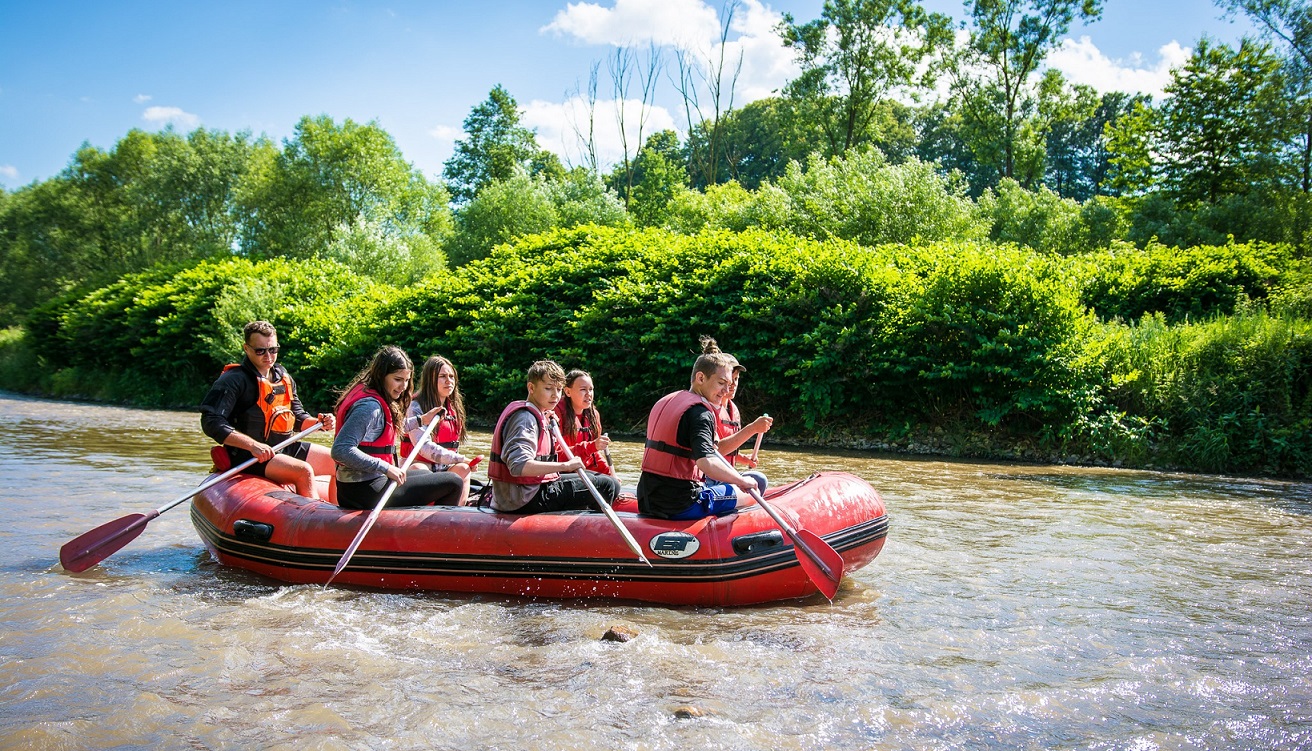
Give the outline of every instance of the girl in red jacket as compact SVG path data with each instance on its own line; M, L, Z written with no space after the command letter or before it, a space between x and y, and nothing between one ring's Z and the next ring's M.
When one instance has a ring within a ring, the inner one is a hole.
M572 453L583 461L586 469L603 474L614 475L614 470L610 463L607 450L610 440L603 431L598 411L594 405L595 392L592 379L587 372L575 368L566 375L564 396L555 408L560 420L561 432Z

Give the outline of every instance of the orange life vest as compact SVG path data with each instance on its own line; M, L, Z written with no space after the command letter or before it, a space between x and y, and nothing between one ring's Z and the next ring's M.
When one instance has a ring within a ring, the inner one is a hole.
M292 410L294 394L294 386L290 377L285 370L278 368L269 373L279 372L280 376L276 381L254 374L259 393L254 406L248 412L241 431L266 443L275 443L287 439L295 432L296 418ZM223 372L242 368L241 364L229 364L224 367Z
M554 446L554 441L544 415L535 405L523 400L519 400L511 403L505 408L499 418L494 431L489 456L488 475L491 480L523 485L547 484L559 478L559 473L537 476L517 476L512 474L501 453L503 446L502 429L511 415L521 410L530 411L538 421L538 440L535 457L538 461L557 462Z
M350 410L355 404L363 399L375 399L381 407L385 423L383 431L376 439L359 444L358 448L365 453L385 459L395 465L399 465L396 453L397 433L391 408L383 397L377 392L360 383L352 387L342 399L336 413L336 425L343 425Z
M678 444L678 427L683 414L698 403L707 407L716 421L716 434L719 435L719 417L717 408L695 392L685 390L672 393L664 397L654 405L649 415L646 433L647 437L641 466L642 472L649 472L671 478L699 482L703 481L703 475L693 459L690 446Z

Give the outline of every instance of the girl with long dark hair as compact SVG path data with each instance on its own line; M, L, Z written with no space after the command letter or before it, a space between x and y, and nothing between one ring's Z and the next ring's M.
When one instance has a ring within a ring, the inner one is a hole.
M330 454L338 466L336 472L336 495L339 507L353 509L372 509L392 481L399 485L389 500L389 506L457 505L460 501L463 483L460 477L450 472L409 473L401 469L397 446L411 399L412 364L405 352L395 346L384 346L374 355L367 367L352 380L337 403L336 418L338 429Z

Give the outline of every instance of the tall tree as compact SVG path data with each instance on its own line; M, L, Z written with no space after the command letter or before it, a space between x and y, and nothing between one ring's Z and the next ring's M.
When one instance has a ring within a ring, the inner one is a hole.
M630 47L618 47L609 61L609 72L612 80L616 122L621 148L621 156L615 173L622 179L617 183L612 181L611 186L625 201L626 208L630 205L635 181L635 160L643 145L646 126L654 104L657 82L664 63L659 49L653 44L648 47L645 63ZM633 90L635 81L638 87L637 112L632 112Z
M1228 234L1240 239L1278 241L1299 239L1291 222L1288 198L1292 171L1286 148L1295 129L1289 117L1281 61L1264 45L1245 39L1237 49L1203 40L1185 65L1174 71L1163 102L1158 107L1138 106L1106 130L1118 186L1137 196L1130 235L1140 242L1155 235L1164 242L1182 245L1223 242Z
M630 209L634 221L641 226L660 226L666 218L667 206L679 189L687 186L688 178L683 162L683 153L676 133L671 130L664 130L652 135L636 159L635 181Z
M1035 104L1030 80L1048 54L1075 20L1092 21L1101 16L1101 0L970 0L972 28L968 52L958 65L955 84L967 115L981 125L984 133L996 132L996 146L977 146L977 153L988 154L997 161L998 177L1018 178L1017 165L1025 144L1023 140L1027 117L1033 113ZM978 79L970 71L981 67L986 73Z
M254 256L322 257L336 240L362 223L376 228L395 242L418 233L439 237L449 230L450 220L445 188L431 184L405 160L390 135L375 123L360 125L348 119L339 125L326 116L305 117L297 124L294 137L284 143L282 151L262 152L241 190L239 201L245 216L242 231L242 250Z
M826 0L820 18L806 23L798 23L791 14L784 14L778 30L785 45L793 49L803 72L785 87L785 95L799 104L824 130L828 155L838 155L855 146L873 141L880 103L898 89L929 85L937 68L926 63L951 44L950 19L940 14L930 14L912 0Z
M913 114L913 123L917 136L916 155L921 161L935 163L946 173L957 173L964 179L971 197L978 197L997 182L995 171L980 159L971 145L981 139L971 137L970 128L976 123L964 116L960 107L951 102L936 102L916 109Z
M685 50L679 50L676 55L679 73L678 87L682 97L689 132L699 127L704 137L688 144L688 166L698 177L698 181L707 185L717 184L721 178L723 121L733 111L736 86L743 64L743 54L740 48L736 56L729 55L728 35L741 0L724 0L720 15L720 32L718 43L697 57Z
M1254 185L1275 183L1279 180L1280 154L1289 134L1286 103L1279 62L1267 47L1246 40L1236 49L1202 40L1186 65L1175 72L1166 92L1156 150L1160 155L1164 183L1178 201L1187 204L1203 201L1214 203L1224 195L1247 192Z
M1127 113L1135 101L1149 101L1145 95L1132 95L1120 92L1110 92L1100 95L1091 87L1083 85L1068 86L1057 71L1048 70L1040 87L1039 116L1044 125L1046 154L1044 169L1043 184L1062 197L1083 201L1095 196L1112 192L1110 186L1105 185L1110 167L1105 127Z
M253 145L246 134L231 135L218 131L197 130L185 136L168 129L154 134L134 129L121 138L109 152L86 144L75 153L67 168L51 179L25 187L10 196L0 214L0 308L19 318L35 302L67 289L100 284L162 262L177 262L230 253L237 233L233 199L236 186L247 170Z
M824 149L825 136L816 123L799 116L794 102L782 97L765 97L728 112L719 122L718 148L711 148L711 124L704 121L693 126L688 134L687 147L690 183L694 188L705 189L709 184L705 171L694 166L701 162L694 155L716 152L719 164L715 171L721 181L734 179L743 187L754 190L765 181L780 177L790 161L804 161L811 152Z
M474 107L463 123L466 138L456 141L452 157L445 162L443 174L454 200L464 203L470 200L484 187L496 180L507 180L521 170L530 175L543 174L558 178L565 172L557 157L539 148L534 131L520 125L521 116L516 101L499 83L490 91L488 99Z
M1291 119L1298 124L1296 136L1290 145L1297 168L1298 189L1303 193L1297 202L1296 234L1298 244L1306 246L1312 220L1312 141L1312 6L1305 0L1219 0L1220 4L1232 12L1241 11L1248 15L1268 38L1279 40L1285 48L1285 75Z

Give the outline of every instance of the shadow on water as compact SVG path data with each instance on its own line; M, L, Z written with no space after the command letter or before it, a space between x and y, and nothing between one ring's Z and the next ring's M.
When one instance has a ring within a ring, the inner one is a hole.
M561 611L582 613L615 609L658 610L693 615L760 613L773 613L782 608L805 609L828 605L828 601L818 594L798 600L724 608L683 605L662 605L612 598L594 598L565 600L508 594L380 588L335 584L325 589L322 584L295 584L279 581L254 572L217 564L206 550L195 555L194 564L189 570L169 569L185 575L169 583L173 590L213 604L238 604L248 599L269 596L284 591L307 589L331 591L338 601L362 600L382 595L397 597L417 605L437 604L455 606L473 604L495 605L511 608L539 606ZM834 603L841 603L845 590L857 590L858 586L845 582Z

